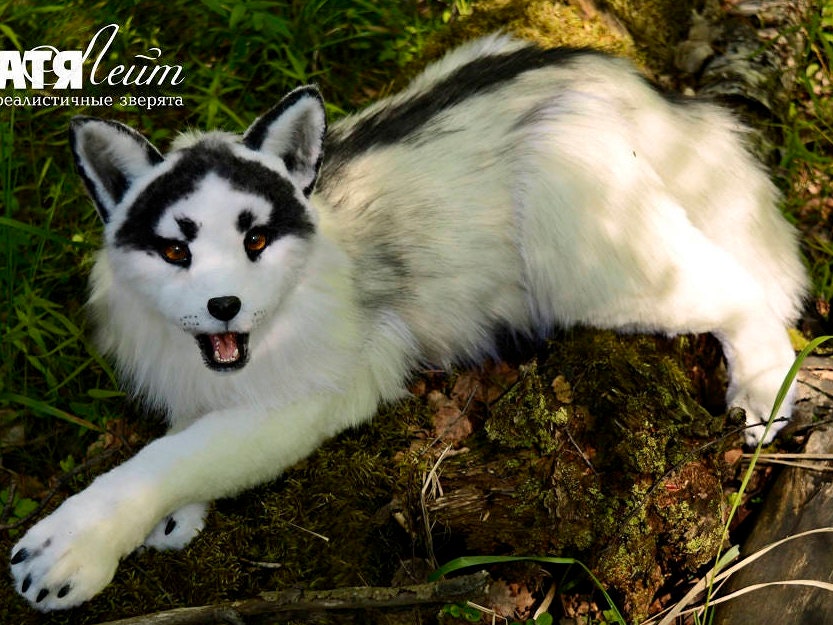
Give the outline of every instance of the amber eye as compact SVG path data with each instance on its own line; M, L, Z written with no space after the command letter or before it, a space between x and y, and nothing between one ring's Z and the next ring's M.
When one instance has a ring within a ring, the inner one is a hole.
M268 238L265 233L258 231L251 231L245 236L244 245L246 250L251 253L257 253L262 251L268 245Z
M162 257L169 262L176 264L187 264L190 260L190 251L187 245L177 242L173 242L163 247L161 250Z

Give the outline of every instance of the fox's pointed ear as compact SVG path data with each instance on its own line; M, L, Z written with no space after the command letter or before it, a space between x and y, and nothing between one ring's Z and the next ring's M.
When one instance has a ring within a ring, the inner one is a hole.
M243 137L244 144L251 149L274 155L282 159L290 175L306 196L311 194L320 168L323 154L323 143L326 130L326 117L323 100L317 88L313 86L304 86L294 90L282 99L275 107L259 118L248 128Z
M155 147L138 132L120 123L88 117L79 117L72 118L70 125L70 143L78 171L81 176L102 220L106 223L110 219L113 209L122 199L133 180L147 172L155 165L163 161L163 157Z

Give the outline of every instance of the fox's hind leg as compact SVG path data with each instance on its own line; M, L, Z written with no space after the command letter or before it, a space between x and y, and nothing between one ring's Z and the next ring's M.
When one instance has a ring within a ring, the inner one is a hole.
M755 446L764 436L764 430L782 384L795 358L787 330L789 320L781 318L768 299L769 289L729 254L709 241L705 236L691 232L689 242L684 244L681 238L674 238L678 248L675 253L675 279L667 292L657 288L655 298L655 318L647 311L646 326L673 334L691 332L711 332L720 340L727 362L729 381L726 398L727 406L743 408L746 414L745 442ZM766 438L768 443L791 417L793 393L792 388L787 395Z
M205 518L207 513L208 503L197 503L184 506L163 519L152 530L143 543L143 547L149 547L159 550L178 550L184 547L200 533L205 526Z
M755 446L764 436L764 430L782 384L795 358L787 330L787 320L780 319L767 300L767 290L748 271L717 247L703 252L711 255L711 262L701 255L680 261L677 285L668 292L657 291L654 319L649 312L643 322L647 328L677 334L692 332L710 332L720 340L727 363L729 381L726 398L727 407L738 407L744 409L746 416L745 442ZM765 442L769 442L790 418L794 389L790 389L777 414L777 420L770 429Z
M777 395L795 357L786 329L771 320L749 318L745 321L740 319L721 330L713 331L722 343L728 366L730 380L727 392L727 405L743 408L746 413L745 441L749 446L756 445L764 436L765 427L776 400ZM790 419L795 391L793 383L784 399L764 443L770 442L774 436Z
M720 340L727 363L729 382L726 398L727 406L743 408L746 414L745 442L755 446L764 436L764 430L779 391L795 357L787 330L788 320L781 318L767 298L771 291L725 250L715 245L699 232L688 232L689 241L683 242L684 237L675 237L674 278L664 289L655 289L654 319L650 311L643 310L647 327L673 334L692 332L711 332ZM779 410L776 421L767 435L767 443L791 416L793 393L791 389Z
M792 319L784 318L784 306L772 303L773 289L750 271L731 252L717 244L691 223L685 211L660 189L652 199L649 192L632 202L644 207L635 220L626 207L613 211L608 224L587 218L588 211L561 213L561 225L556 229L544 211L527 212L522 223L526 272L533 310L543 327L556 323L563 325L580 324L629 331L663 332L669 335L712 332L722 342L730 376L727 404L745 409L747 417L746 443L758 443L781 385L794 359L786 327ZM777 414L786 421L791 413L790 396ZM769 431L772 436L784 423L780 422Z

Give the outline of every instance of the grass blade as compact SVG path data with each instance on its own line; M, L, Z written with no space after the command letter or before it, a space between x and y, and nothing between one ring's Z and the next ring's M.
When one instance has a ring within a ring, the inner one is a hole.
M72 414L56 408L45 402L14 393L3 393L0 397L0 399L21 405L31 409L35 412L49 416L55 417L93 431L100 432L104 432L103 428L89 421Z
M573 558L565 557L535 556L464 556L450 561L439 568L428 578L433 582L443 576L461 569L474 566L485 566L495 564L526 561L560 565L577 565L588 575L601 592L607 602L615 622L623 625L627 625L625 620L608 594L601 583L587 566L580 561Z

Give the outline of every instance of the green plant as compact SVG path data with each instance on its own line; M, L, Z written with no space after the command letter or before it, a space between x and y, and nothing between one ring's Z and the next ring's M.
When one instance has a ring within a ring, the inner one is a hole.
M17 496L13 489L9 488L0 489L0 509L4 514L4 518L0 519L0 524L5 525L12 525L26 518L36 510L38 506L37 502L31 499ZM13 527L10 531L14 536L18 533Z
M626 621L601 583L588 567L575 558L542 556L465 556L451 560L432 573L429 579L433 581L458 570L474 566L482 567L513 562L535 562L545 564L575 566L579 567L583 573L589 577L602 594L609 608L604 612L606 622L612 624L627 625ZM539 622L536 618L535 625L547 625L546 620Z
M816 296L828 305L833 299L833 254L826 224L830 207L828 199L833 193L833 83L833 0L824 0L818 12L811 12L801 29L807 42L803 59L799 63L796 94L790 105L786 121L782 128L783 140L779 168L787 193L786 208L807 234L805 251Z
M484 615L488 618L495 615L493 612L469 602L467 603L458 603L445 605L441 610L441 614L473 623L481 622ZM553 625L553 618L551 614L544 612L535 617L522 622L515 620L510 621L503 619L508 625Z

